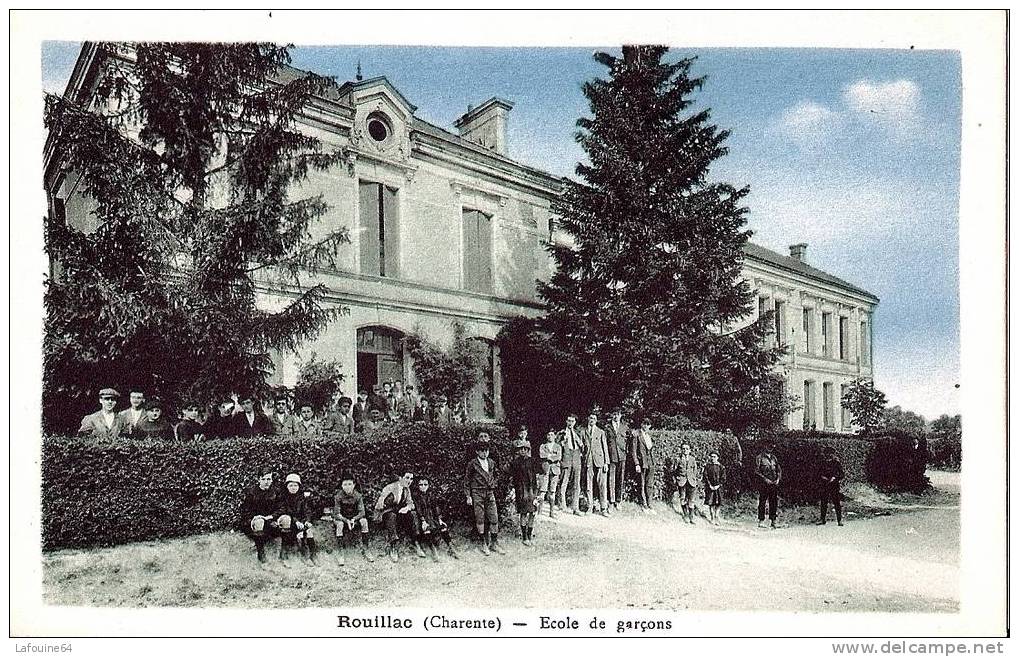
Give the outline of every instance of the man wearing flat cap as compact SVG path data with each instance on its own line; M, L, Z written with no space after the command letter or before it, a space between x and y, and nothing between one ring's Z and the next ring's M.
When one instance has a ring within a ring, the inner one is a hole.
M124 422L114 411L119 394L114 388L104 388L99 392L100 410L86 416L82 420L78 433L106 440L117 440L125 431Z
M478 437L475 446L476 457L469 461L466 468L464 483L464 491L467 504L472 507L477 530L482 540L480 551L487 556L493 551L499 554L506 554L498 543L499 521L495 490L496 486L496 463L489 457L490 449L490 436L483 431Z

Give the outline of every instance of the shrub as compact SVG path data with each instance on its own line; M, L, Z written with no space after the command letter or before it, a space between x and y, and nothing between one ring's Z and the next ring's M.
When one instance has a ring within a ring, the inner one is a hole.
M933 437L928 440L928 447L929 463L931 467L943 470L957 471L961 468L962 452L961 440L958 435L946 436Z
M371 433L321 440L274 437L224 439L184 443L148 440L108 443L85 437L46 437L42 445L42 535L44 549L114 545L128 542L203 533L238 526L240 501L262 468L271 468L280 479L290 472L300 473L315 518L330 504L343 472L351 470L370 507L383 487L405 470L432 476L433 489L452 517L468 516L462 496L462 472L473 451L471 446L481 427L470 425L447 427L419 424L385 426ZM492 456L503 464L511 454L506 431L502 427L485 425L493 440ZM508 477L502 477L501 500L508 494Z

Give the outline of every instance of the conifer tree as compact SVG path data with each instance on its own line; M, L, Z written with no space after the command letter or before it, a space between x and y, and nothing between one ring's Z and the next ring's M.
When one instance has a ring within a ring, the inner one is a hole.
M93 211L86 226L70 226L54 211L45 224L45 246L56 274L47 280L44 349L44 424L51 429L69 429L102 386L137 387L175 401L188 396L206 402L235 390L260 388L273 370L271 352L292 350L323 327L333 313L322 304L323 286L300 285L299 274L311 265L331 265L339 244L349 241L345 227L313 232L314 223L328 210L321 196L290 197L293 190L313 170L324 170L336 163L340 154L325 152L319 140L300 130L297 119L311 98L333 84L330 79L290 70L288 48L271 44L107 43L97 45L100 74L82 102L52 95L46 97L45 120L50 147ZM256 303L257 292L289 283L291 295L269 311Z
M666 60L666 46L624 46L620 57L598 52L594 58L608 68L608 78L589 81L583 87L592 115L578 119L577 139L587 155L553 207L558 226L573 238L548 246L557 267L549 282L538 285L548 310L541 326L549 334L554 352L565 355L568 368L585 373L574 384L604 408L622 404L640 412L682 417L703 427L733 427L746 409L740 394L766 398L777 383L771 373L779 352L763 348L768 316L736 331L750 313L752 292L740 278L744 246L751 232L746 229L747 209L741 205L749 190L710 179L711 164L728 152L724 143L729 134L711 123L708 109L695 109L693 95L705 81L690 74L694 59Z

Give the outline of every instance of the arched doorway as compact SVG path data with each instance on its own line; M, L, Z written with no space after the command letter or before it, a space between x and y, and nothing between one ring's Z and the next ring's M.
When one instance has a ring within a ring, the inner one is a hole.
M369 326L357 329L357 382L359 390L369 391L375 386L387 381L403 381L405 373L405 360L402 340L405 334L397 330L382 326Z

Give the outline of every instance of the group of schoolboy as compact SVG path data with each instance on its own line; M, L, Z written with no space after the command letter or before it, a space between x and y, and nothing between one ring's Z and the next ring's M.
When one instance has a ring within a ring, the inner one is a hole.
M445 395L436 395L432 399L418 395L411 384L403 388L401 382L388 382L359 393L356 401L340 394L328 409L317 409L307 401L292 403L288 396L280 396L272 404L262 403L255 394L232 394L206 414L198 403L186 402L180 407L180 420L171 423L166 403L158 398L147 398L144 391L135 388L130 391L128 408L116 411L120 393L112 388L103 388L99 394L100 409L82 418L79 433L104 439L143 438L188 440L266 435L318 438L371 430L383 424L404 421L448 425L463 421L462 408L455 411L449 407Z

